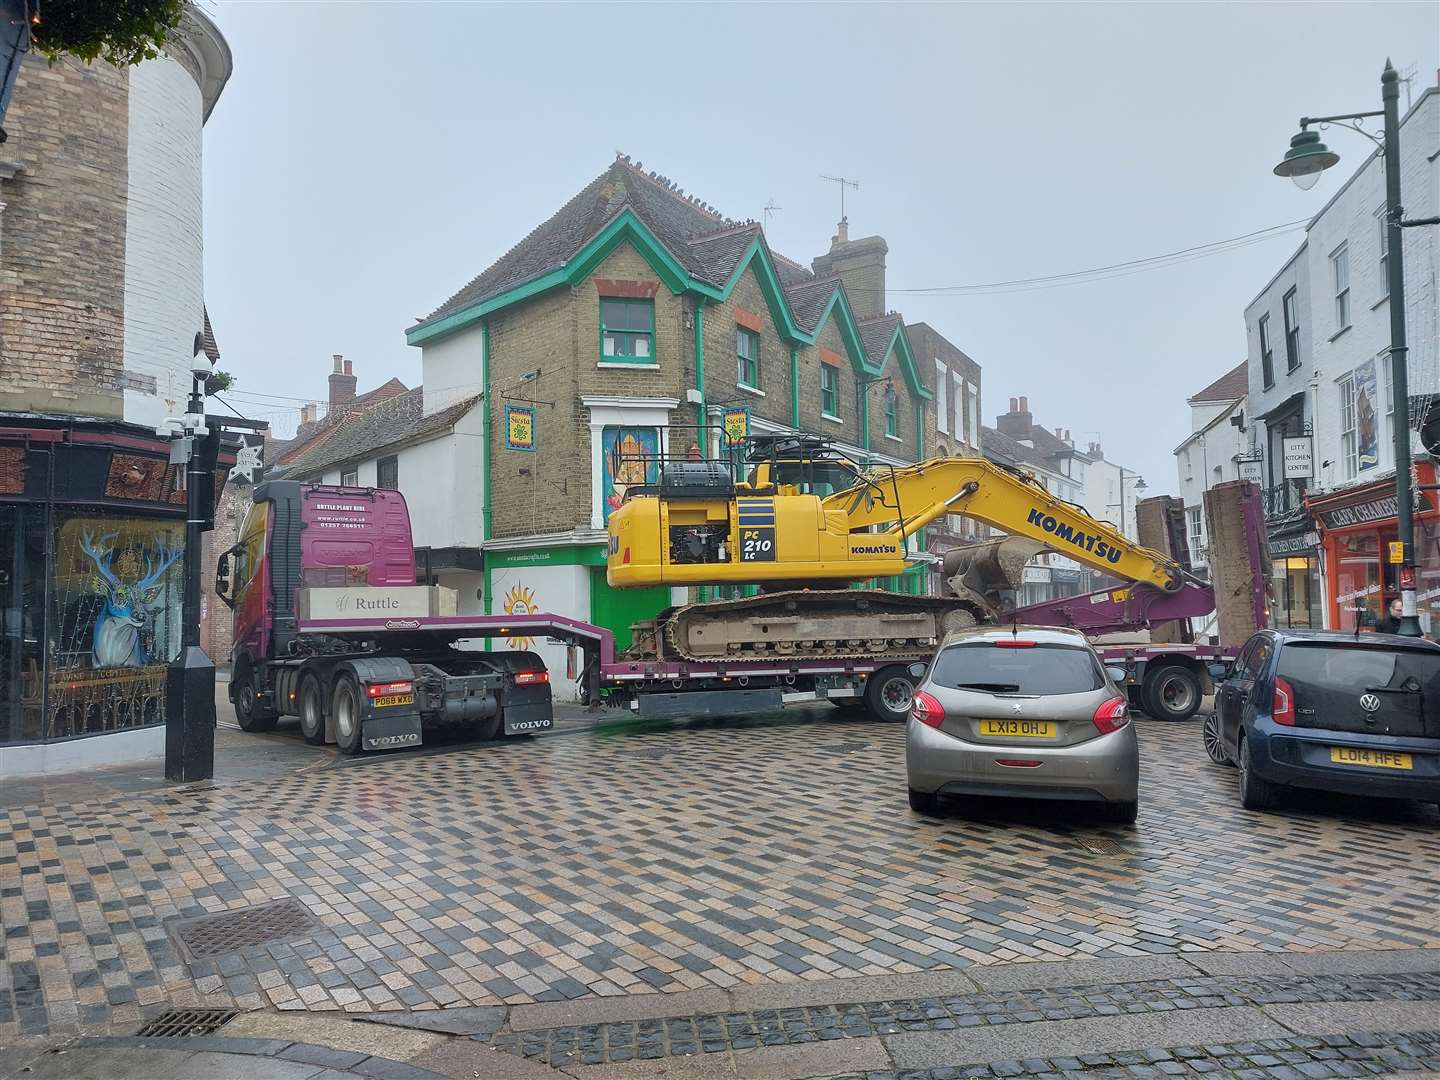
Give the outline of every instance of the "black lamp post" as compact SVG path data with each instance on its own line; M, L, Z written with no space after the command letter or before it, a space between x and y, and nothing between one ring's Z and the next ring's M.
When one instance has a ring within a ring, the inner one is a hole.
M192 361L192 388L172 461L183 454L187 501L182 620L182 649L167 669L165 767L167 780L188 782L212 778L214 770L215 709L215 667L200 645L202 532L205 515L202 484L214 484L200 442L209 435L205 415L205 387L212 365L202 353Z
M1410 470L1411 456L1402 228L1435 223L1436 219L1404 221L1400 185L1398 75L1388 59L1381 77L1383 110L1300 119L1300 127L1282 161L1273 170L1276 176L1289 177L1304 191L1315 185L1320 173L1338 163L1340 157L1325 146L1317 133L1307 130L1310 124L1341 123L1372 138L1367 131L1347 122L1383 116L1383 156L1386 184L1387 258L1391 336L1390 352L1394 406L1394 444L1398 536L1403 549L1400 570L1400 587L1403 611L1398 633L1409 636L1421 636L1417 614L1415 581L1413 499Z

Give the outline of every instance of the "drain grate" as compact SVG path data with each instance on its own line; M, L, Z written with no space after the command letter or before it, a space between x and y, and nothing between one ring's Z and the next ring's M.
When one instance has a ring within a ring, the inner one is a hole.
M235 952L248 947L309 937L320 924L313 914L295 898L287 899L242 909L178 921L170 925L170 932L192 960L215 957Z
M1095 837L1075 837L1080 846L1088 851L1099 854L1116 855L1125 855L1129 852L1118 843L1110 839Z
M236 1009L171 1009L149 1021L136 1033L138 1037L165 1038L181 1038L210 1035L240 1014Z

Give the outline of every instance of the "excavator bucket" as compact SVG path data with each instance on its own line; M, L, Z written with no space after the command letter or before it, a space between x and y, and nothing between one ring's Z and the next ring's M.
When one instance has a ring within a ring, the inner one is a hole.
M1008 536L991 541L951 550L945 554L943 565L946 582L954 595L978 603L996 618L1014 606L1013 595L1022 587L1024 566L1033 556L1050 549L1047 545L1024 537Z

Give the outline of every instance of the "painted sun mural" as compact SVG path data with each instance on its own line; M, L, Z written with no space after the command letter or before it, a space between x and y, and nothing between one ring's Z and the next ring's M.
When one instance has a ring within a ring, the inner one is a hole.
M510 588L505 595L502 605L505 613L511 615L528 615L538 610L535 595L532 589L522 583L518 583ZM507 638L508 647L518 650L528 650L534 647L534 639L529 636L515 635Z

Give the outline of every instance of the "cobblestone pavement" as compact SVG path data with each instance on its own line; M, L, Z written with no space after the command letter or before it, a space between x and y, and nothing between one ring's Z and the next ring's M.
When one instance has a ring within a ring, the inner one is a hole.
M1440 972L1395 975L1304 978L1201 978L1147 981L1125 985L1067 987L1019 993L989 993L683 1016L626 1022L566 1026L497 1034L491 1043L496 1049L556 1067L630 1061L888 1035L918 1031L950 1031L978 1027L1241 1006L1307 1002L1440 1001Z
M846 1074L833 1080L1007 1080L1018 1076L1043 1080L1164 1080L1168 1077L1204 1077L1208 1080L1322 1080L1345 1077L1364 1077L1414 1071L1434 1072L1440 1069L1440 1031L1342 1036L1307 1036L1251 1042L1153 1048L1139 1051L1056 1058L1030 1058L925 1070L879 1071Z
M1233 771L1207 764L1196 725L1142 724L1142 810L1137 828L1099 827L1065 805L993 818L918 819L904 805L903 727L842 720L826 712L667 728L613 722L544 738L425 754L329 760L325 767L248 781L16 806L0 812L0 912L6 952L0 970L0 1037L85 1029L125 1033L170 1004L359 1012L545 1001L820 980L1031 960L1215 950L1399 949L1440 946L1435 890L1440 838L1433 808L1366 808L1325 800L1281 814L1253 815L1238 808ZM189 962L167 931L172 921L246 907L293 896L320 920L314 934Z

